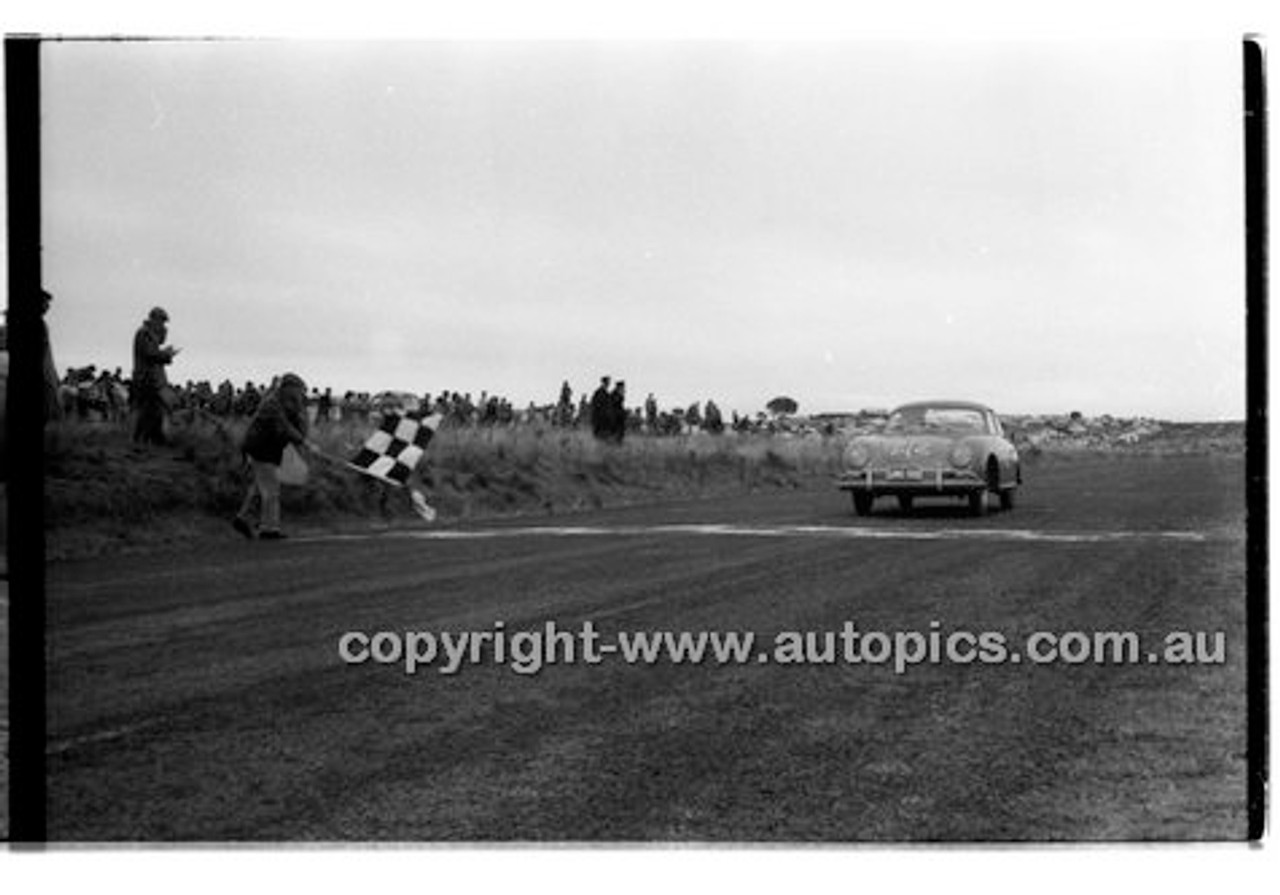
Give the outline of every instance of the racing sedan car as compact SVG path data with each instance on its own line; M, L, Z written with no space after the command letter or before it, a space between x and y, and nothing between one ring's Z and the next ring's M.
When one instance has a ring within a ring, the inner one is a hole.
M973 515L986 514L995 495L1005 511L1013 508L1015 490L1021 483L1021 467L1016 449L1006 437L998 416L989 408L977 403L958 401L928 401L903 405L891 412L881 434L859 436L850 440L843 453L843 470L837 482L839 488L851 492L855 512L860 516L869 514L877 496L895 495L902 510L909 511L918 498L947 497L966 499Z

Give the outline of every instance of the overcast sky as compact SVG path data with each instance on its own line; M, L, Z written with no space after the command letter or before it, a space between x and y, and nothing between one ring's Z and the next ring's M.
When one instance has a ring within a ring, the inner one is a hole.
M1128 42L956 43L399 43L217 42L48 44L44 48L44 277L56 300L49 319L57 364L125 366L134 330L153 304L169 310L174 379L261 380L288 369L336 390L490 391L524 404L553 402L564 379L579 393L606 373L626 380L632 404L652 391L664 406L714 398L724 408L754 413L777 394L792 395L806 412L849 410L935 396L983 400L1005 413L1078 411L1186 419L1242 418L1245 409L1240 44Z

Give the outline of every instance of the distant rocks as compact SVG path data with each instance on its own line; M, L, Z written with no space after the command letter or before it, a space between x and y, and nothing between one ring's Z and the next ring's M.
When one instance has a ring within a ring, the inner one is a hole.
M1016 446L1032 453L1044 451L1070 452L1075 451L1103 452L1120 451L1151 453L1197 453L1211 451L1238 453L1245 447L1243 422L1177 423L1143 417L1119 418L1108 415L1088 418L1076 412L1066 415L1002 416L1003 424Z
M1146 417L1123 418L1106 414L1090 418L1076 410L1065 414L1001 415L1008 436L1020 450L1032 455L1043 452L1201 453L1205 452L1242 453L1244 449L1244 422L1189 423L1164 421ZM888 413L879 409L868 409L855 413L825 414L812 420L824 433L849 437L880 433Z

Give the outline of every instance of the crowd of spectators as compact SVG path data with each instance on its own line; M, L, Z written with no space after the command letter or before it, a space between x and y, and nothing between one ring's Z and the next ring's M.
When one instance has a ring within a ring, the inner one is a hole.
M308 416L314 424L350 422L364 423L392 408L421 414L438 413L446 424L459 427L537 425L541 427L591 430L600 439L619 443L628 434L678 435L701 431L708 433L774 431L785 424L762 412L750 417L733 412L727 421L714 401L695 402L686 407L661 407L651 392L640 405L626 407L623 382L590 395L585 390L576 395L566 380L555 403L517 408L508 398L482 391L477 398L472 393L449 390L422 393L345 391L339 394L331 388L312 388L308 396ZM91 366L67 369L59 387L63 416L68 419L122 421L130 415L130 380L119 367L112 370ZM178 416L206 414L223 419L252 417L271 384L249 381L237 384L226 378L215 386L207 380L173 384L169 412Z

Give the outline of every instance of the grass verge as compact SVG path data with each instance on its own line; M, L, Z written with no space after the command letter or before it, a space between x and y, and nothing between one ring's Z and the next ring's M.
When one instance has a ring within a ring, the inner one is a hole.
M682 437L633 436L620 445L602 444L583 431L528 427L443 429L433 440L422 473L424 492L444 523L519 515L560 515L605 507L797 487L809 480L832 477L839 469L840 439L696 434ZM230 533L228 521L238 508L248 483L238 447L245 423L196 416L172 424L169 448L135 448L122 426L103 423L68 423L45 433L45 520L51 560L186 542ZM296 529L338 529L417 522L406 494L327 459L315 460L307 485L283 489L282 509L286 524ZM326 458L352 457L369 433L369 425L335 424L314 432Z
M632 435L622 445L603 444L584 431L528 426L443 428L432 441L422 472L422 487L439 514L438 524L511 516L560 515L610 507L794 488L828 481L839 473L843 436L738 433L665 436ZM98 422L69 422L47 430L44 472L48 557L59 559L225 537L248 483L238 445L246 422L191 415L172 421L169 447L146 449L131 446L125 426ZM284 489L282 505L286 525L296 530L339 530L420 523L405 492L354 472L337 459L353 456L372 430L370 424L351 423L325 425L313 433L328 460L316 460L308 484ZM1241 453L1244 438L1239 424L1165 424L1157 436L1135 445L1070 439L1020 445L1025 470L1031 471L1043 460L1070 462L1101 459L1157 461L1171 455Z

